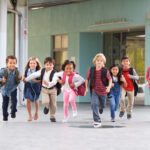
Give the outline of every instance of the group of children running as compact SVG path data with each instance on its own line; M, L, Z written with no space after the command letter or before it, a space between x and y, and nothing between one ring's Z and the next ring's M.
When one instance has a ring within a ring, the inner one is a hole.
M135 86L134 86L139 77L136 73L135 69L130 67L130 57L124 56L121 60L122 67L118 64L112 65L109 70L105 67L106 61L105 57L101 52L94 57L93 62L94 66L89 68L87 73L86 80L77 73L75 71L76 64L72 61L66 60L62 66L62 71L58 72L54 67L55 63L54 59L50 57L46 57L44 61L44 68L41 67L39 60L35 57L30 57L25 67L25 72L22 78L16 66L17 62L17 58L14 56L8 56L6 59L6 68L2 68L0 71L0 83L2 96L3 100L2 105L3 117L3 121L8 121L8 111L9 97L11 97L11 118L15 118L17 110L17 87L21 80L25 83L24 88L24 97L27 101L27 104L26 104L29 116L28 121L36 120L38 119L39 97L42 92L42 103L44 106L43 114L48 114L50 110L50 122L56 122L56 116L55 118L57 97L60 93L60 89L63 93L64 111L64 117L63 122L68 122L69 116L68 112L69 102L71 103L73 113L73 117L77 117L77 109L75 101L75 97L79 94L77 94L78 87L84 84L85 86L85 96L88 91L88 87L90 87L91 101L91 106L93 114L94 126L96 128L101 126L101 121L100 114L102 114L105 106L106 101L107 97L110 103L110 107L111 121L115 123L115 112L118 108L120 103L120 111L119 116L123 117L126 109L127 115L127 119L132 119L132 109L134 101ZM35 112L32 117L31 105L33 101L35 105ZM127 109L125 106L125 98L126 94L128 98ZM150 84L150 80L148 79L148 80Z

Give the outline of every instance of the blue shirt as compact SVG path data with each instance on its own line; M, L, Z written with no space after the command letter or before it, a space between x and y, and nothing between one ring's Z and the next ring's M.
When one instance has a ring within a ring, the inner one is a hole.
M5 84L2 86L1 91L2 95L4 96L8 96L8 98L15 89L16 91L16 89L18 85L16 82L16 77L15 68L12 72L8 69L7 68L8 74L8 76ZM1 69L0 72L0 81L1 83L3 76L4 78L4 69Z

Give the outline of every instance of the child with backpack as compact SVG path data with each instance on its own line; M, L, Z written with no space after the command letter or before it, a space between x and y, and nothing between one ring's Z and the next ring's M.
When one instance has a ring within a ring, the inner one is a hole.
M146 79L149 85L149 94L150 92L150 66L147 68Z
M111 89L112 80L109 71L104 67L106 62L106 58L105 57L102 53L98 53L94 58L93 60L94 66L89 69L87 73L86 84L86 92L88 92L88 85L90 80L90 84L91 100L91 105L93 113L93 118L94 122L93 124L95 128L101 127L101 119L99 113L99 111L101 115L103 111L103 109L105 106L105 105L107 94L108 93L110 92L110 87ZM100 111L99 109L100 107Z
M121 62L123 67L122 69L122 73L127 83L127 86L122 85L121 97L120 102L120 112L119 116L122 117L124 116L125 110L125 97L127 93L128 100L127 109L126 108L127 115L127 119L131 119L132 117L132 110L134 102L134 96L136 96L138 89L138 85L137 87L136 80L140 79L136 73L135 69L131 68L130 65L130 58L128 56L124 56L123 58L122 56Z
M7 56L6 61L6 65L7 67L0 70L0 75L1 91L3 100L2 105L3 117L3 121L8 121L8 115L9 115L8 111L9 97L11 97L11 118L16 118L17 106L17 87L20 82L21 78L21 74L20 76L18 69L16 67L17 62L17 58L14 56Z
M110 93L108 94L108 98L110 102L110 106L111 120L113 122L115 122L115 111L118 109L121 95L121 86L123 83L126 87L127 85L125 78L122 75L122 73L120 65L116 64L115 64L111 66L110 69L110 74L112 78L112 86L110 90Z
M54 59L50 57L46 57L44 61L44 66L46 67L42 69L34 73L33 73L26 78L25 77L25 81L30 81L28 80L34 79L40 77L41 81L42 90L41 88L42 94L42 105L43 103L45 107L44 108L44 114L48 114L50 108L50 121L52 122L56 122L55 114L56 112L56 104L57 94L61 93L60 92L60 88L59 90L55 85L51 86L49 84L50 80L51 82L56 71L54 68L55 63Z
M35 109L34 120L37 120L38 119L38 115L39 101L38 101L41 89L40 82L41 82L40 79L36 78L38 79L33 79L28 81L28 82L25 83L24 90L24 98L27 99L27 108L29 116L28 121L32 121L31 104L31 102L34 102L35 104ZM35 57L30 57L28 60L28 61L25 67L25 73L23 79L26 78L33 73L38 71L42 68L41 67L39 60Z
M74 72L75 67L74 66L72 62L68 60L66 60L62 66L62 70L64 71L55 74L54 77L53 81L50 83L51 85L56 84L57 81L62 84L63 93L64 109L64 117L63 122L67 122L69 118L68 110L69 102L70 102L72 107L73 113L73 117L76 117L77 115L77 109L75 101L75 96L78 94L76 93L77 87L78 87L83 84L85 80L78 74Z

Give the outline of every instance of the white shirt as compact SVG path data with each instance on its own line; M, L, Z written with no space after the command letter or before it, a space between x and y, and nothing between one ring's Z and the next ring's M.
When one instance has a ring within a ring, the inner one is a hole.
M27 81L37 78L41 76L41 70L38 71L34 73L33 73L26 78L24 79ZM46 69L43 77L43 82L45 79L46 82L50 82L49 79L50 75L52 71L53 70L46 71ZM50 88L48 84L48 86L43 83L42 82L42 86L48 88Z
M79 75L80 74L75 74L72 79L72 81L75 85L75 89L76 88L85 82L84 78ZM50 88L51 87L55 85L56 84L58 79L59 79L60 76L62 80L63 76L63 72L57 72L59 73L55 73L52 81L50 82L49 83ZM68 82L69 76L66 76L65 84L62 86L63 90L69 91L72 90L70 87Z

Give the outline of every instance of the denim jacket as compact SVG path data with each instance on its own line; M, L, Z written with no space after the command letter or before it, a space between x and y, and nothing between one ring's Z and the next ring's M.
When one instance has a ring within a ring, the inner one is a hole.
M1 90L2 96L8 96L9 97L13 91L17 88L18 84L16 82L16 74L15 76L16 72L15 74L15 68L12 73L9 69L7 69L8 71L8 76L6 82L2 87ZM1 69L0 72L0 81L1 83L3 76L4 78L4 69Z

